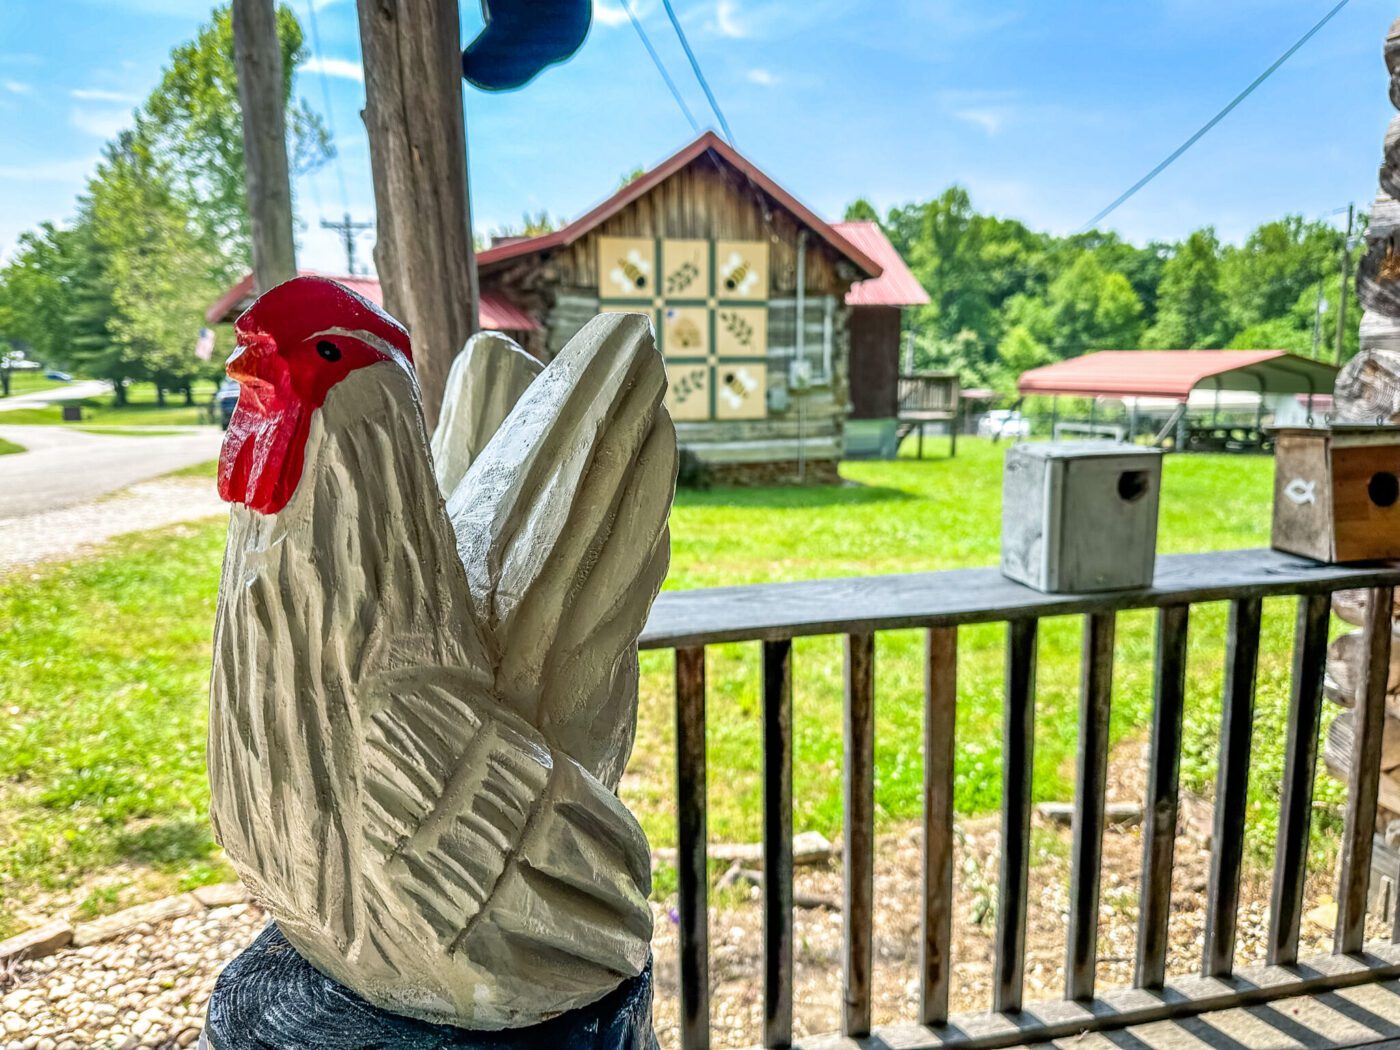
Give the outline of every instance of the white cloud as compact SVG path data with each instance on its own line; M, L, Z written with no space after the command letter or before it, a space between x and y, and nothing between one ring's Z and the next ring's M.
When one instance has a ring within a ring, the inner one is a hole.
M746 79L752 83L764 87L772 87L779 83L780 78L771 71L764 68L752 68L746 74Z
M748 35L745 27L740 24L738 17L738 5L736 0L717 0L715 15L715 23L718 30L721 35L732 38L742 38Z
M309 60L301 68L302 72L352 80L363 83L364 79L363 67L358 63L350 60L317 56Z
M613 5L602 0L596 0L594 5L593 16L599 24L609 27L615 27L628 22L628 17L622 7Z
M989 136L997 135L1009 118L1010 112L1006 107L982 107L957 110L952 111L951 115L958 119L978 126Z
M111 109L87 107L76 107L70 111L70 124L79 130L105 140L111 139L131 125L132 120L130 111L125 109Z
M19 95L29 95L32 91L32 85L24 82L13 80L0 81L0 86L6 91L12 94Z
M139 98L124 93L98 88L81 88L70 91L70 97L77 100L105 102L135 105L139 103Z
M626 9L620 0L616 2L609 0L594 0L593 17L596 22L606 27L612 28L627 24L630 20ZM627 0L632 10L640 19L644 15L648 5L642 0Z

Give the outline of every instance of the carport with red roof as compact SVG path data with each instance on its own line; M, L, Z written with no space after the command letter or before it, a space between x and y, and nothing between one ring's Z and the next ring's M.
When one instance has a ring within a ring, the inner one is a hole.
M1262 425L1269 398L1299 398L1309 412L1332 393L1338 368L1328 363L1277 350L1108 350L1091 353L1024 372L1017 383L1022 396L1077 397L1091 399L1090 427L1096 426L1097 406L1102 398L1126 401L1130 420L1135 420L1142 402L1177 402L1168 426L1162 427L1157 439L1180 448L1228 448L1237 445L1262 447L1268 443ZM1214 392L1217 407L1221 391L1257 395L1254 427L1220 427L1214 416L1209 424L1191 425L1186 412L1193 393Z

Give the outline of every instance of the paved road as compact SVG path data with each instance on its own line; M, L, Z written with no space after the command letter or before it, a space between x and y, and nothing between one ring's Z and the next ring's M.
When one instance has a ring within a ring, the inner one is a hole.
M73 383L23 394L18 394L8 398L0 398L0 413L11 409L40 407L50 403L94 397L99 397L111 393L111 383L98 380L81 380Z
M214 426L170 435L138 436L92 434L57 425L33 426L0 426L0 436L27 448L26 453L0 456L0 521L50 511L90 501L133 484L190 465L217 458L222 435Z

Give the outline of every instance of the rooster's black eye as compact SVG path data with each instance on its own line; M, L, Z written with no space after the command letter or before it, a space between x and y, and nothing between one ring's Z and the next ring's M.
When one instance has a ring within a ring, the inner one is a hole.
M328 340L322 340L317 343L316 348L318 354L324 359L329 362L334 362L340 360L341 356L341 351L334 343Z

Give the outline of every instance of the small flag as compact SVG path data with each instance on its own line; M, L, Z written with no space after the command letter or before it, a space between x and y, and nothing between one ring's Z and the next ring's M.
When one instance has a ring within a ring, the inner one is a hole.
M207 361L211 360L215 346L215 332L207 327L202 327L195 348L195 354L200 360Z

